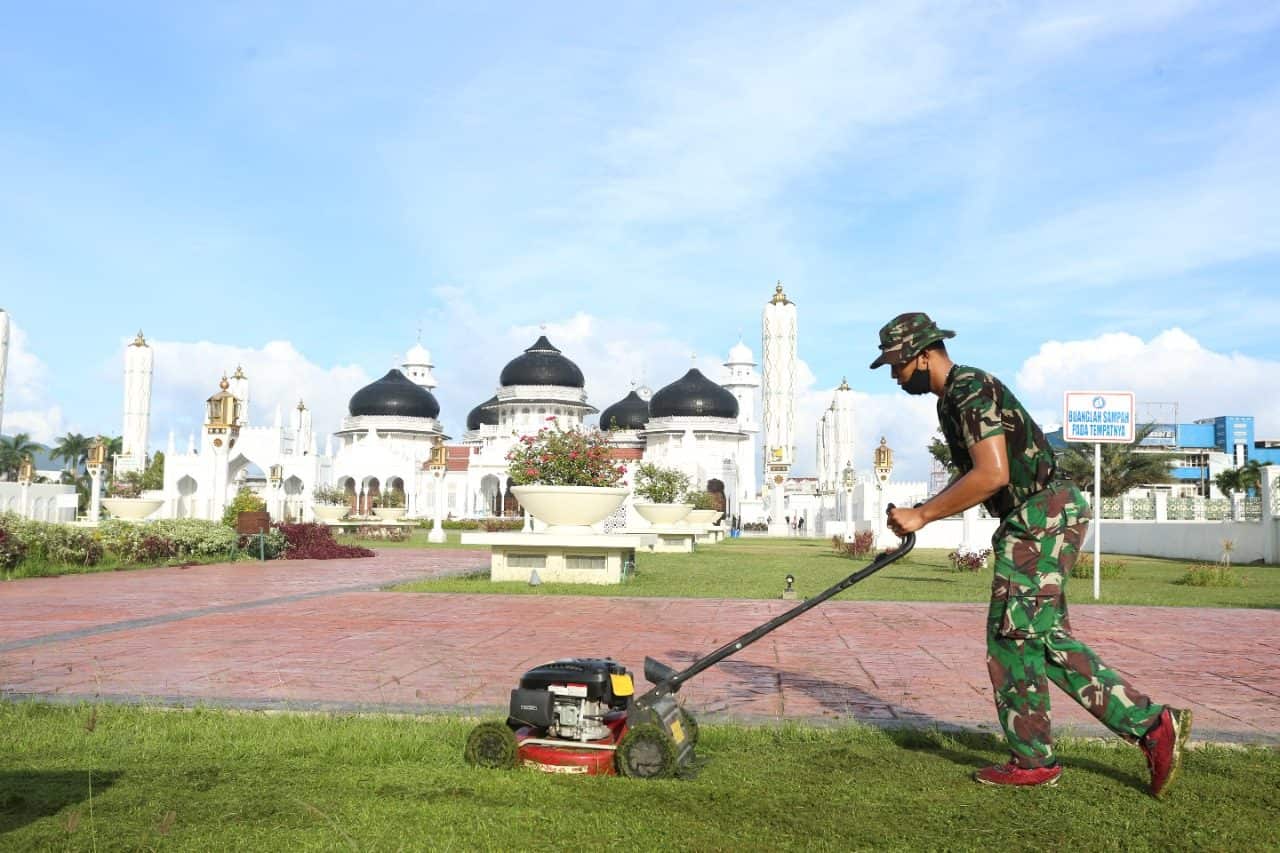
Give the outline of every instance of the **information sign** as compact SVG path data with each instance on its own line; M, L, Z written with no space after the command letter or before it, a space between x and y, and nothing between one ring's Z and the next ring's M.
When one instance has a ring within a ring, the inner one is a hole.
M1136 436L1135 414L1136 410L1134 392L1100 391L1068 391L1064 396L1063 439L1068 442L1103 443L1132 443Z

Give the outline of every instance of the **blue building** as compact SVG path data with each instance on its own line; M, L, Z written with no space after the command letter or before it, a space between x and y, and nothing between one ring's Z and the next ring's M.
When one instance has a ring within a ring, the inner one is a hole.
M1140 446L1153 452L1170 453L1178 456L1170 472L1174 478L1173 490L1182 495L1219 496L1212 482L1220 471L1238 467L1253 459L1264 465L1280 463L1280 440L1256 441L1253 416L1220 416L1187 423L1157 423ZM1064 450L1063 433L1060 429L1046 435L1055 450Z

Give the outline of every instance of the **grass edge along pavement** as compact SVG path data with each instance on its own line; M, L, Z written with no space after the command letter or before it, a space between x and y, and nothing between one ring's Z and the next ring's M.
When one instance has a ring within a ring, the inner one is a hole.
M149 847L180 849L559 849L615 849L621 839L642 849L990 849L1016 832L1018 847L1092 849L1275 849L1280 843L1280 750L1205 746L1188 751L1180 778L1161 802L1146 794L1147 772L1139 751L1118 742L1061 740L1065 774L1056 788L1012 791L979 786L970 780L972 770L1003 757L1004 743L994 736L913 730L888 731L854 725L822 728L790 723L769 727L703 726L700 750L704 762L694 779L651 781L545 775L528 770L484 771L464 765L461 748L474 719L211 711L172 712L115 706L0 704L0 736L8 759L0 770L0 837L10 849ZM992 812L1042 815L1052 808L1052 820L992 821Z
M391 587L398 592L752 599L779 599L787 574L794 574L799 598L815 595L872 560L836 556L828 540L744 538L704 547L692 554L637 554L635 575L622 584L606 585L544 583L535 587L519 582L492 583L487 569L465 575L409 582ZM1104 555L1104 567L1116 566L1120 577L1102 577L1102 597L1094 602L1091 579L1073 578L1067 588L1068 600L1076 605L1097 604L1155 606L1280 608L1280 567L1251 565L1231 567L1229 574L1244 584L1237 586L1194 586L1179 582L1197 562L1118 555ZM985 603L990 595L991 567L969 572L953 569L944 549L919 549L840 595L836 600ZM1092 566L1091 553L1080 558Z

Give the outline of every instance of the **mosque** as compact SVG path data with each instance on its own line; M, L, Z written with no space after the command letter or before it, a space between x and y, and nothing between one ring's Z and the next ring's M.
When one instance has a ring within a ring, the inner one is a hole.
M720 495L725 511L745 523L767 522L772 532L786 532L786 516L807 516L813 533L821 533L814 521L839 515L840 472L853 469L853 409L850 388L843 382L818 425L818 477L812 487L796 488L789 475L795 460L796 307L779 282L762 315L763 375L750 348L740 341L730 350L719 382L694 368L652 393L640 387L600 411L587 400L583 370L543 335L502 367L494 393L469 411L463 435L454 438L443 433L431 353L419 344L410 349L400 365L352 395L339 429L321 445L304 400L285 415L278 408L268 426L250 406L250 378L239 366L207 400L203 431L179 454L171 434L165 456L164 514L173 517L218 518L238 488L246 485L263 495L275 516L309 521L316 488L341 488L352 511L364 515L393 493L410 518L479 518L519 514L507 472L507 453L522 435L534 433L553 418L563 430L597 426L608 432L615 458L631 472L644 461L686 472L694 487ZM126 350L126 454L135 453L130 436L146 436L150 394L151 351L141 334ZM605 526L628 523L621 515ZM762 417L757 420L757 398L762 402Z

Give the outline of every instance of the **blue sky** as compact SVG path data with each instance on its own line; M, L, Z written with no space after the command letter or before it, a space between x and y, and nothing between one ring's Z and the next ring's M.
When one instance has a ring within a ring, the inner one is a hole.
M923 477L931 408L868 370L879 325L902 310L925 310L957 333L952 355L1002 375L1046 422L1060 416L1062 391L1086 386L1136 390L1141 401L1178 402L1181 419L1253 413L1260 437L1280 437L1280 204L1280 8L1255 3L797 4L389 4L188 4L29 4L9 11L0 46L0 304L13 320L3 432L120 432L122 347L140 327L157 348L153 443L161 450L171 428L183 447L222 371L245 364L259 423L303 396L322 428L335 428L351 393L390 368L419 335L434 357L446 430L459 435L467 410L491 394L503 364L536 338L540 326L586 373L591 402L602 408L625 394L633 378L657 389L696 362L711 376L740 335L760 357L760 312L778 278L798 305L804 386L797 426L805 468L817 416L844 375L858 393L861 448L886 433L910 476Z

